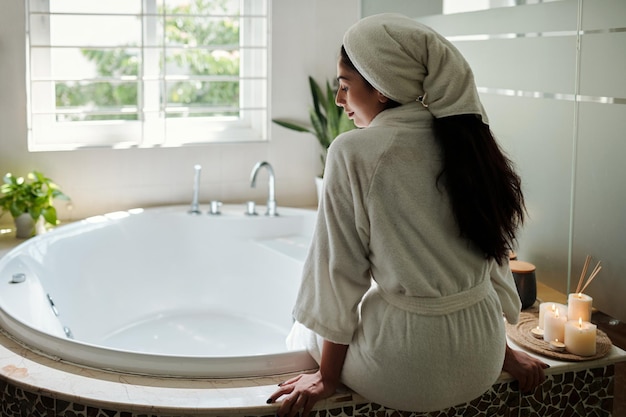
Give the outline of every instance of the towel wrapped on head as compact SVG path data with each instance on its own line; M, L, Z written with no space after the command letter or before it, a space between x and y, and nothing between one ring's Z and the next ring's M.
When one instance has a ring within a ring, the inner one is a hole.
M343 45L350 59L361 75L375 88L387 97L402 104L419 101L437 118L463 114L478 114L484 123L488 125L488 118L479 98L471 68L462 55L453 44L429 27L405 16L393 13L384 13L367 17L354 24L344 35Z

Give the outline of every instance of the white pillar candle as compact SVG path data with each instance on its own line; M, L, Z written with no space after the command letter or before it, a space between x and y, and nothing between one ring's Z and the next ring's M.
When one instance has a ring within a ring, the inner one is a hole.
M543 337L544 341L550 342L554 341L563 342L564 338L564 332L565 324L567 320L567 316L563 315L559 313L559 308L554 311L548 310L544 313L544 335Z
M540 304L539 309L539 315L538 326L540 329L544 329L544 318L546 311L550 310L553 314L558 308L559 312L559 315L563 316L567 316L568 307L563 304L551 302L545 302Z
M584 321L588 322L591 320L592 304L593 298L585 294L579 293L572 293L568 295L568 311L567 315L569 319L575 321L580 318Z
M565 327L564 343L567 351L580 356L593 356L596 352L596 336L597 326L589 322L586 322L579 318L578 321L572 320L566 322Z

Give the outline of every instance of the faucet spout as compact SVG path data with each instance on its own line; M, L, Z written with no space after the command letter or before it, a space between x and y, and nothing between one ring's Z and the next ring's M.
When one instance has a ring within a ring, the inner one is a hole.
M265 161L261 161L256 163L252 170L250 179L251 187L256 187L256 178L258 171L262 168L267 169L269 176L269 190L267 204L266 216L278 216L277 210L277 206L275 196L275 178L274 171L272 167L269 163Z

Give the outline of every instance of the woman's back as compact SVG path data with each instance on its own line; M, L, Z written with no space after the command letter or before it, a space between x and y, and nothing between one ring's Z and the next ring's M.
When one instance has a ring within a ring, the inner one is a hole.
M432 132L432 117L420 104L416 103L387 110L376 117L368 129L352 131L335 141L330 157L327 187L333 187L333 169L349 170L353 175L341 174L341 181L351 181L352 203L363 206L353 220L366 230L362 244L367 246L372 276L385 291L415 296L430 297L453 294L472 287L485 279L489 263L469 241L461 236L453 214L445 185L437 179L443 167L439 145ZM338 198L330 188L328 198ZM332 167L336 163L346 164L345 168ZM359 218L359 212L365 217Z

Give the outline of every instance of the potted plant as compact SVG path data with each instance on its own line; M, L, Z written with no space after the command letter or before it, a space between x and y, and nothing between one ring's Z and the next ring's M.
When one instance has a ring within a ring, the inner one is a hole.
M347 116L341 107L337 106L335 102L335 97L336 93L327 80L326 83L326 94L316 81L310 76L308 77L313 104L309 110L310 126L281 119L271 119L274 123L294 131L310 133L316 137L322 149L320 156L322 165L322 175L317 179L318 189L318 194L326 158L327 149L335 138L340 134L355 128L354 124Z
M0 207L3 213L10 212L16 224L16 238L28 238L35 234L45 232L45 222L54 225L58 224L57 213L53 203L55 199L69 200L68 196L64 194L54 182L38 171L32 171L25 177L16 177L9 173L4 176L3 183L0 187Z

